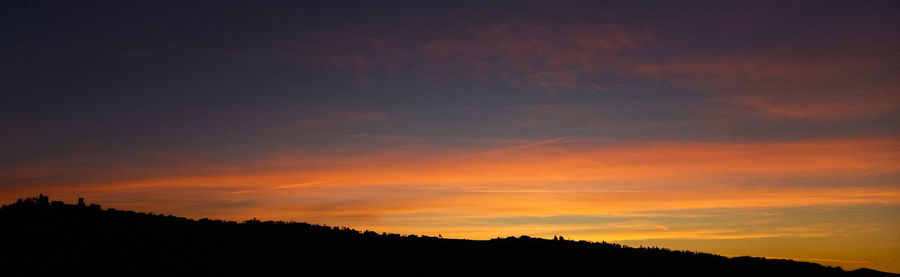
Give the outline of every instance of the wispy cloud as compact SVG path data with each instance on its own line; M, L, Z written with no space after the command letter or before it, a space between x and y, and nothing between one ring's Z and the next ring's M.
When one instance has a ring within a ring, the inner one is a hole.
M306 182L293 184L285 185L274 186L267 189L268 190L277 190L294 188L310 186L324 184L336 182L340 180L341 179L336 179L332 180L316 181L310 182Z

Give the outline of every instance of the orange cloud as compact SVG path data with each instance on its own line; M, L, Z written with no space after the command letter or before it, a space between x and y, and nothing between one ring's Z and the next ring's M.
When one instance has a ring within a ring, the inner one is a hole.
M875 116L900 109L900 94L892 93L881 93L877 94L864 94L848 97L841 97L844 99L812 99L804 101L780 101L774 100L769 97L749 96L743 96L739 95L732 97L732 101L728 101L735 105L750 108L763 115L776 118L813 119L846 118Z
M303 152L294 157L288 152L283 152L253 170L220 174L144 179L112 183L60 184L6 189L40 192L64 191L86 193L126 192L132 190L208 190L216 193L202 196L212 201L225 198L251 198L304 196L312 189L349 190L360 187L405 186L418 191L447 191L425 198L431 205L411 203L407 205L440 206L449 209L455 206L476 207L482 203L491 203L491 209L510 210L526 210L531 213L551 213L564 205L569 213L591 212L591 207L603 207L605 212L634 209L703 208L714 207L884 203L893 205L899 200L895 190L866 183L815 184L861 176L884 176L900 172L900 143L892 139L833 140L777 143L689 143L657 142L627 143L571 138L557 138L490 149L466 149L412 148L347 155ZM791 183L798 178L808 180L801 184ZM392 194L391 188L383 193Z

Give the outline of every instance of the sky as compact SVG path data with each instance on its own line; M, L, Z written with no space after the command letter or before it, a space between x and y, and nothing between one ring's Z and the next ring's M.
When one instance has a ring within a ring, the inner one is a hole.
M389 1L3 1L0 18L0 203L41 194L71 203L79 197L110 207L196 218L290 220L384 232L475 239L525 235L664 247L734 256L746 255L803 260L852 269L864 267L900 273L900 16L900 1L623 1L547 2Z

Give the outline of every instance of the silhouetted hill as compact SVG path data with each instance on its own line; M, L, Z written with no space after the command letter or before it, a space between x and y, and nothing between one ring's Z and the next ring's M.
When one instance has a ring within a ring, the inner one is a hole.
M610 243L563 241L521 237L476 241L362 232L350 229L298 223L247 221L240 223L216 220L193 220L177 217L101 208L97 205L68 205L41 197L22 200L0 208L0 235L3 247L0 262L1 276L91 275L131 276L136 275L177 276L193 275L240 276L248 275L333 276L357 275L378 276L619 276L900 276L871 270L846 271L813 263L746 257L728 258L711 254L653 248L632 248Z

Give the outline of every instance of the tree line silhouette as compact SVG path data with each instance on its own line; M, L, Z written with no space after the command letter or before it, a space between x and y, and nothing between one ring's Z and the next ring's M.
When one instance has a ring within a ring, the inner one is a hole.
M41 196L23 199L0 208L0 250L0 276L94 275L117 276L180 276L203 275L230 276L348 276L352 275L421 276L786 276L900 276L867 269L851 271L806 262L748 257L729 258L712 254L647 247L634 248L612 243L567 240L560 236L550 240L523 236L491 239L487 241L453 239L425 236L391 234L293 222L248 220L243 222L204 219L194 220L174 216L102 208L98 204L86 205L81 198L75 206Z

